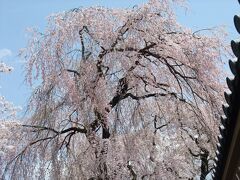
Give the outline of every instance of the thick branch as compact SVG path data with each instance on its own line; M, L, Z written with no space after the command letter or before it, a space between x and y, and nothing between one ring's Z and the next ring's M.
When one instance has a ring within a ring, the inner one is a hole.
M54 129L49 127L39 126L25 125L21 125L24 127L29 127L41 130L46 130L51 131L57 134L63 134L68 132L73 131L81 133L87 133L87 131L84 127L83 129L78 127L71 127L67 129L61 130L63 131L58 131Z
M68 72L71 72L78 75L79 77L80 75L80 73L79 72L75 70L67 69Z
M129 165L128 163L127 167L129 170L133 178L132 179L132 180L136 180L137 179L137 175L133 169L132 165Z
M157 116L156 114L154 118L154 122L155 134L157 131L158 130L168 125L169 123L168 121L167 123L162 125L158 127L157 126Z

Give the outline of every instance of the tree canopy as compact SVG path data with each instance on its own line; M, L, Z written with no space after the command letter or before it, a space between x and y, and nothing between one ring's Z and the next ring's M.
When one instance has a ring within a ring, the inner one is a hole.
M226 53L223 41L223 34L219 31L213 30L208 34L201 33L201 31L193 32L177 23L175 15L172 9L173 2L168 0L152 0L145 4L131 9L110 9L101 7L79 8L49 16L48 25L44 33L32 29L32 36L26 49L21 55L27 60L26 73L26 79L29 84L36 87L29 102L29 111L31 118L25 123L24 144L20 152L6 168L5 176L15 178L24 178L85 179L188 179L198 177L205 178L213 166L213 159L218 128L223 89L222 80L222 57Z

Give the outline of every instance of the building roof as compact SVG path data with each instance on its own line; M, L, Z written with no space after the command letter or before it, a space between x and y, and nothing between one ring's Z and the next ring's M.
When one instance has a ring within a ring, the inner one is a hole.
M240 179L240 43L235 41L231 41L231 47L234 54L237 58L236 60L229 60L229 64L233 77L232 79L228 78L226 79L228 87L229 87L230 93L224 92L225 98L227 104L223 105L224 114L221 118L220 134L218 137L219 143L218 141L215 162L215 166L213 174L213 180L225 180ZM234 24L238 32L240 33L240 16L234 16Z

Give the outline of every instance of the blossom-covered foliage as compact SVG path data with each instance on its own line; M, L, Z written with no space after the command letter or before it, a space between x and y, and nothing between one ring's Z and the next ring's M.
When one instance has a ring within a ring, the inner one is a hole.
M20 137L20 132L21 126L20 122L12 120L7 120L9 121L0 121L0 175L2 175L7 164L7 163L13 159L18 151L19 144L18 144Z
M1 62L0 65L0 72L4 72L4 73L12 71L14 69L11 67L6 65L5 63Z
M221 69L222 62L221 57L225 54L221 32L211 31L212 35L204 35L183 27L177 23L172 8L172 1L166 0L152 0L143 5L132 9L111 9L99 7L79 8L50 16L47 29L44 34L32 29L32 37L27 48L22 54L28 62L26 79L30 85L37 86L29 103L29 110L32 116L25 127L29 132L25 135L30 142L15 159L14 170L11 177L71 179L186 179L200 176L204 178L211 170L213 160L220 110L219 106L222 100L221 95L223 89Z
M19 109L20 108L13 105L13 104L5 99L5 97L0 95L0 121L5 120L11 119L16 116L16 114ZM5 63L1 62L0 63L0 76L2 72L3 73L8 73L12 71L14 69L11 67L6 65Z
M16 154L17 148L17 141L19 136L18 136L20 132L19 129L21 127L19 122L15 120L17 120L16 113L22 108L12 105L14 104L10 102L5 99L5 97L0 95L0 177L3 173L4 167L6 166L7 162L11 160L14 156ZM1 62L0 65L0 76L2 72L3 73L8 73L12 71L14 69L11 67L6 65L5 63Z

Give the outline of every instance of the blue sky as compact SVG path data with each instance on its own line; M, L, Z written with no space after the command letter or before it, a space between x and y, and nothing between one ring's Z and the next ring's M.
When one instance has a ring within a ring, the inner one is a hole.
M141 4L147 1L145 0L34 0L36 1L28 0L0 0L0 62L3 61L14 67L14 71L11 73L6 75L0 74L0 94L5 96L8 100L13 102L14 104L22 106L24 108L32 90L24 84L24 64L17 55L19 49L25 47L27 43L26 30L27 27L36 27L43 31L46 24L46 18L49 14L66 10L82 6L85 7L95 5L105 6L107 7L130 8L137 4ZM185 10L177 10L177 16L180 23L195 30L223 25L226 25L226 30L229 34L228 40L237 39L238 35L235 30L232 20L234 15L240 13L240 6L236 0L189 0L188 5L189 9L186 13Z

